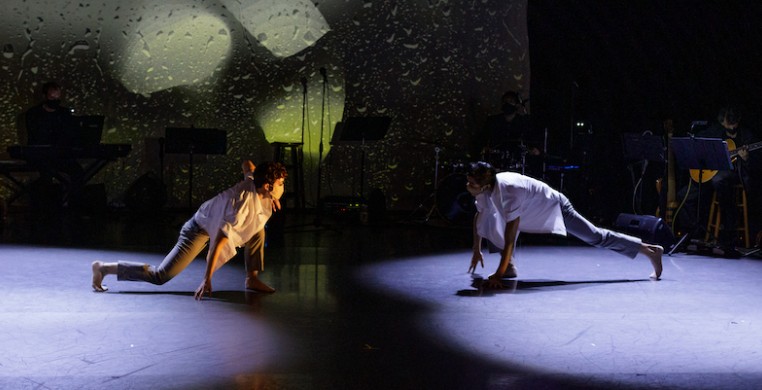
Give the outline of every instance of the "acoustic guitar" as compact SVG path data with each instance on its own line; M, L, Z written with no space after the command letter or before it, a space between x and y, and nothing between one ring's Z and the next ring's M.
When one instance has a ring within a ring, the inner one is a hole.
M757 149L762 148L762 141L736 148L735 142L731 139L726 140L730 157L732 162L735 162L739 151L742 150L752 151ZM697 183L705 183L709 181L717 174L718 170L710 170L690 169L689 173L692 180Z

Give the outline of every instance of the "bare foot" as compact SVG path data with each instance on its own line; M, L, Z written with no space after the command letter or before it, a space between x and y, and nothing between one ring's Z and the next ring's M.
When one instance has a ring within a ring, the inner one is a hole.
M662 273L663 268L662 263L662 257L664 250L662 246L656 245L647 245L643 252L649 259L654 269L654 272L650 276L652 279L659 280Z
M102 285L103 275L102 269L103 263L100 261L94 261L92 264L92 274L93 272L92 281L92 287L95 292L104 292L108 290L108 287Z
M269 293L274 293L276 290L255 277L247 277L245 283L245 288L249 290L253 290L258 292Z

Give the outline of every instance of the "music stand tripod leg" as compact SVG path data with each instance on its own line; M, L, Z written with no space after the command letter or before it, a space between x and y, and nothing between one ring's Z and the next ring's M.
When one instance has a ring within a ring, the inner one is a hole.
M679 241L673 246L667 254L670 256L680 248L686 240L688 240L692 234L692 232L687 232L687 233L683 235Z

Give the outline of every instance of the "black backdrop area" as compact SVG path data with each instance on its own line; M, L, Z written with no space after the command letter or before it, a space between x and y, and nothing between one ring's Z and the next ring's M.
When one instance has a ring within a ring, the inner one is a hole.
M329 146L335 124L344 117L385 116L393 118L387 136L367 151L365 188L383 190L390 208L412 209L433 186L434 148L443 148L449 160L465 158L470 136L488 114L498 109L501 92L511 89L529 93L529 60L526 27L526 0L451 1L277 0L218 0L58 2L39 0L5 0L0 18L0 107L0 130L3 147L24 141L23 129L17 127L20 114L40 99L39 85L53 78L64 86L64 103L81 114L106 116L105 143L131 143L134 150L128 157L108 167L96 180L105 181L109 198L118 202L127 187L144 173L159 169L156 147L166 128L212 128L227 131L227 154L195 158L193 197L197 204L238 180L240 159L264 160L272 157L271 142L300 142L304 130L305 172L308 206L315 204L320 143L325 145L323 195L354 195L359 189L359 152L356 146ZM187 198L187 157L167 156L164 175L171 205L184 205ZM302 78L308 91L303 95Z
M762 73L758 70L762 57L762 3L750 1L708 2L686 1L669 1L608 2L587 0L560 3L546 0L530 1L528 12L533 77L532 90L534 115L553 128L569 130L570 118L591 120L595 128L625 131L639 131L654 127L662 115L671 115L682 129L693 120L712 119L721 105L731 101L745 108L748 126L758 128L762 103Z
M547 127L552 135L551 147L556 155L575 155L575 149L586 149L595 168L578 183L583 188L574 195L584 203L599 196L588 212L603 214L609 222L619 212L631 212L632 182L623 160L621 134L627 132L659 131L662 118L672 117L677 135L685 135L694 120L714 120L720 107L728 103L738 105L744 112L743 123L759 135L762 128L762 74L759 70L762 58L762 3L742 0L717 2L687 1L606 1L586 0L567 2L532 0L528 6L528 26L532 65L532 109L534 126ZM586 123L580 130L574 126L579 122Z

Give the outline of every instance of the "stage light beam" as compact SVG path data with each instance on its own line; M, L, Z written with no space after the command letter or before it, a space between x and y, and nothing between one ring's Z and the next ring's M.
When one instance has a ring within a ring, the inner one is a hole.
M331 29L322 14L312 2L307 0L256 0L245 2L239 7L236 2L231 2L232 9L240 8L236 15L243 26L253 37L276 57L283 58L292 56L313 45Z
M218 17L207 12L191 8L173 8L169 6L157 6L153 17L143 19L137 26L133 40L129 42L124 51L121 62L118 67L118 77L124 86L132 92L146 95L178 86L198 84L220 70L220 65L228 58L231 47L230 33L226 24Z

